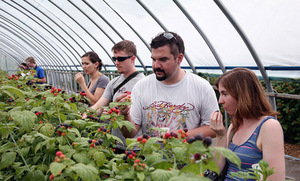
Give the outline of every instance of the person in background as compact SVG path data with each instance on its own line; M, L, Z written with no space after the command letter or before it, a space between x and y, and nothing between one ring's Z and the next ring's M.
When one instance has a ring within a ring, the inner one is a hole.
M28 70L27 64L23 62L23 63L20 64L20 68L23 70Z
M133 87L138 81L144 77L144 74L140 73L136 70L135 63L136 56L137 54L137 50L135 44L131 41L127 40L123 40L114 45L111 50L112 50L113 54L112 60L114 61L119 74L122 74L109 82L102 96L91 108L97 110L101 113L102 111L101 107L108 106L110 102L114 101L122 93L127 91L131 92ZM112 134L119 137L123 142L124 145L119 144L115 153L120 152L124 152L126 148L126 144L125 139L121 133L120 129L113 130L112 129ZM87 117L85 113L82 118L83 119ZM124 81L125 84L120 86ZM125 83L126 78L128 81Z
M120 111L125 116L125 120L129 121L135 126L136 130L128 131L125 126L121 129L125 137L136 137L140 130L142 135L146 134L150 136L160 136L158 131L150 128L169 128L170 132L178 133L178 130L187 128L189 137L193 137L200 133L204 136L216 137L214 133L210 128L209 123L210 114L218 109L218 105L215 93L209 82L199 76L183 70L180 66L183 60L185 47L182 38L177 34L173 32L164 32L156 36L152 41L150 45L151 49L152 66L154 74L148 76L138 82L133 89L131 96L133 104ZM124 101L127 95L125 94L119 98Z
M34 82L39 84L46 83L46 78L43 68L41 68L41 67L37 65L35 59L33 57L29 57L25 60L26 62L28 67L32 69L35 69L36 71L35 79L33 80Z
M90 105L93 105L99 100L103 93L106 87L109 82L109 78L105 75L100 72L103 64L97 53L91 51L86 53L81 57L82 61L82 67L85 74L90 75L91 79L89 81L88 85L86 85L85 79L82 73L78 73L75 75L75 79L80 86L82 90L86 93L86 97L90 100Z
M255 168L262 159L268 162L270 168L274 167L275 174L271 175L267 180L285 180L285 169L284 146L283 130L279 122L274 117L277 113L272 108L258 79L252 70L244 68L236 68L231 71L228 71L218 78L214 84L220 93L219 102L231 117L231 123L227 132L223 124L222 114L217 111L212 114L210 120L211 129L215 131L216 135L216 146L225 147L233 151L240 159L242 163L241 168L244 171L251 168ZM227 172L225 180L243 180L235 177L231 178L231 172L235 172L239 171L238 167L227 160L228 164ZM217 162L222 171L226 162L224 157Z

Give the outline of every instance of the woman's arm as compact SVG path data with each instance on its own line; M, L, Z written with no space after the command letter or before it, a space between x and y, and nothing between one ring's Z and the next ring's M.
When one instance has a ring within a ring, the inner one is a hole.
M262 151L263 153L263 160L264 160L269 164L269 168L275 167L274 168L275 173L269 177L268 176L268 180L273 180L277 181L285 180L285 165L284 146L284 142L283 131L279 121L278 121L274 119L270 119L264 123L262 127L258 138L257 145Z

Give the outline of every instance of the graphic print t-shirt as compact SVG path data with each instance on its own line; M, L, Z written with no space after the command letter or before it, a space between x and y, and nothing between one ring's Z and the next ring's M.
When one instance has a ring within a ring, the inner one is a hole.
M141 125L143 135L146 133L152 136L159 136L159 132L149 128L157 127L159 128L164 127L168 127L172 130L183 128L193 129L203 125L209 125L209 120L213 111L218 110L218 106L216 96L210 84L204 79L198 76L188 72L187 71L185 77L179 82L173 85L165 85L159 81L156 80L155 74L150 75L138 82L135 86L132 92L132 100L133 104L130 111L131 117L136 124Z

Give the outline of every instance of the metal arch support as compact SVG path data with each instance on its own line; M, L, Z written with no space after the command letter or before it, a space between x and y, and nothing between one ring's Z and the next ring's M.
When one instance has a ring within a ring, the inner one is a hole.
M0 40L5 43L6 46L13 50L14 53L15 51L15 54L18 54L20 58L21 60L21 58L26 56L27 55L25 54L29 52L27 49L20 45L16 42L14 41L16 40L11 40L11 38L7 35L2 32L1 31L0 35L7 39L9 39L9 41L7 41L3 39ZM3 33L4 35L4 36L2 35ZM23 52L27 52L25 53Z
M22 28L18 25L14 25L16 28L23 32L36 41L39 45L43 46L48 53L53 56L56 54L52 53L53 54L49 53L53 51L49 50L48 50L47 46L46 46L38 40L31 34ZM8 13L10 15L18 20L17 18ZM5 20L8 21L10 21L10 24L14 24L9 20ZM1 18L3 16L1 15L0 15ZM19 21L22 23L20 20ZM5 19L7 19L6 17Z
M41 23L39 23L35 20L31 18L31 17L27 15L23 12L17 8L10 4L6 2L4 3L6 3L20 12L26 16L31 19L42 27L51 34L53 33L49 32L49 30L45 28L41 25L39 24ZM41 38L42 36L40 34L35 31L33 32L36 32ZM71 59L67 53L66 56L68 56L70 60L71 60ZM53 35L56 39L58 38ZM62 43L59 39L57 40L60 41Z
M59 21L67 27L68 27L70 31L71 31L83 42L84 42L87 47L89 47L90 50L94 51L92 47L80 36L67 24L63 21L57 16L54 14L49 10L45 7L39 2L35 0L34 1L44 8L48 10L47 11L57 18ZM84 48L83 50L85 51ZM105 66L104 67L105 69Z
M0 26L13 34L15 34L13 35L21 39L22 41L27 42L27 39L26 41L24 36L24 38L19 36L19 35L14 32L10 31L7 27L5 27L0 24ZM29 39L28 41L32 43L27 43L29 47L30 46L34 51L35 49L35 52L40 52L39 50L35 48L32 44L33 44ZM37 57L41 57L45 58L42 53L39 54L41 55Z
M50 0L48 1L51 3L65 14L71 19L86 32L95 42L97 42L98 45L104 50L106 54L110 57L110 54L108 52L96 38L95 40L95 37L90 34L85 28L72 17L61 8L54 3Z
M226 71L226 69L223 63L219 57L215 49L207 37L201 29L193 19L190 15L183 7L178 1L179 0L173 0L173 1L183 13L188 19L192 24L201 36L206 43L219 65L223 73L227 72Z
M16 57L18 57L18 59L21 59L23 57L20 52L22 50L19 49L21 49L20 47L16 47L16 46L11 44L11 42L6 42L5 40L1 39L0 45L1 44L5 43L6 47L6 50L2 48L3 52L5 50L7 52L13 52ZM20 51L15 51L16 49L20 50Z
M62 57L61 53L50 43L42 36L38 33L31 27L26 24L18 18L9 13L2 9L1 10L5 12L9 15L17 20L25 26L31 30L35 33L42 39L50 45L58 54ZM56 56L56 55L54 52L53 54ZM70 68L71 69L70 65L68 65ZM52 52L50 49L48 50ZM33 34L32 37L34 37ZM46 44L45 47L47 47ZM28 33L30 34L29 31ZM67 61L66 63L68 64Z
M1 48L0 47L0 52L1 52L7 56L8 56L17 63L21 62L20 61L18 58L13 56L9 53Z
M271 84L270 80L264 67L257 54L248 38L236 21L235 21L233 17L229 12L219 0L214 0L217 5L227 18L236 30L241 37L251 54L257 65L259 69L266 84L267 92L273 92L273 88ZM269 97L269 100L274 110L276 110L276 101L274 97Z
M158 18L139 0L136 1L148 12L148 13L163 29L164 31L168 31L166 27L164 26L162 22L160 22ZM194 66L188 57L186 53L184 56L192 70L193 70L193 73L197 74L197 72Z
M77 45L84 51L85 51L81 45L71 36L68 32L57 23L43 12L42 11L31 4L26 0L24 1L27 3L38 11L46 17L52 22L55 24L64 32L75 42L76 42ZM73 48L74 51L78 54L80 53L78 52ZM81 63L76 59L79 64Z
M149 50L150 51L151 51L150 47L147 43L135 29L121 16L120 15L117 11L110 6L105 0L103 0L111 10L115 12L117 16L119 16L120 19L133 31L146 46ZM124 39L116 29L105 19L101 16L102 19L117 33L120 37L120 38L124 40ZM146 73L148 74L148 72L147 68L144 64L139 56L137 54L137 57L141 65ZM97 11L96 13L99 15L100 15Z
M24 7L17 3L13 0L11 1L13 2L24 9L26 11L32 15L36 18L41 22L42 22L50 29L54 32L63 40L69 45L67 46L62 42L62 41L46 28L41 24L31 17L22 12L22 11L11 5L13 7L21 12L29 18L31 19L39 25L44 29L50 34L58 41L73 55L75 59L77 58L72 51L68 48L68 46L70 47L79 55L79 53L70 45L68 41L67 41L56 31L49 25L34 14L26 9ZM70 61L74 64L73 60L68 56L70 59Z

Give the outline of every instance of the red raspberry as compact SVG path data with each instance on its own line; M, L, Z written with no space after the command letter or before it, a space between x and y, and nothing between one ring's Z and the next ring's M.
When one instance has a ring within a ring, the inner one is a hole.
M140 137L138 137L137 140L139 142L143 139Z
M89 146L94 147L94 144L92 144Z
M54 93L54 96L57 96L57 93Z
M109 110L108 113L111 114L112 114L112 110Z
M131 154L127 157L130 159L134 158L133 157L133 155Z
M63 132L62 131L61 136L65 136L66 134L67 133Z
M145 144L147 141L147 139L143 139L142 142Z
M141 160L137 159L136 158L135 163L139 163L140 161Z
M61 151L57 151L56 154L57 157L60 157L63 153Z

